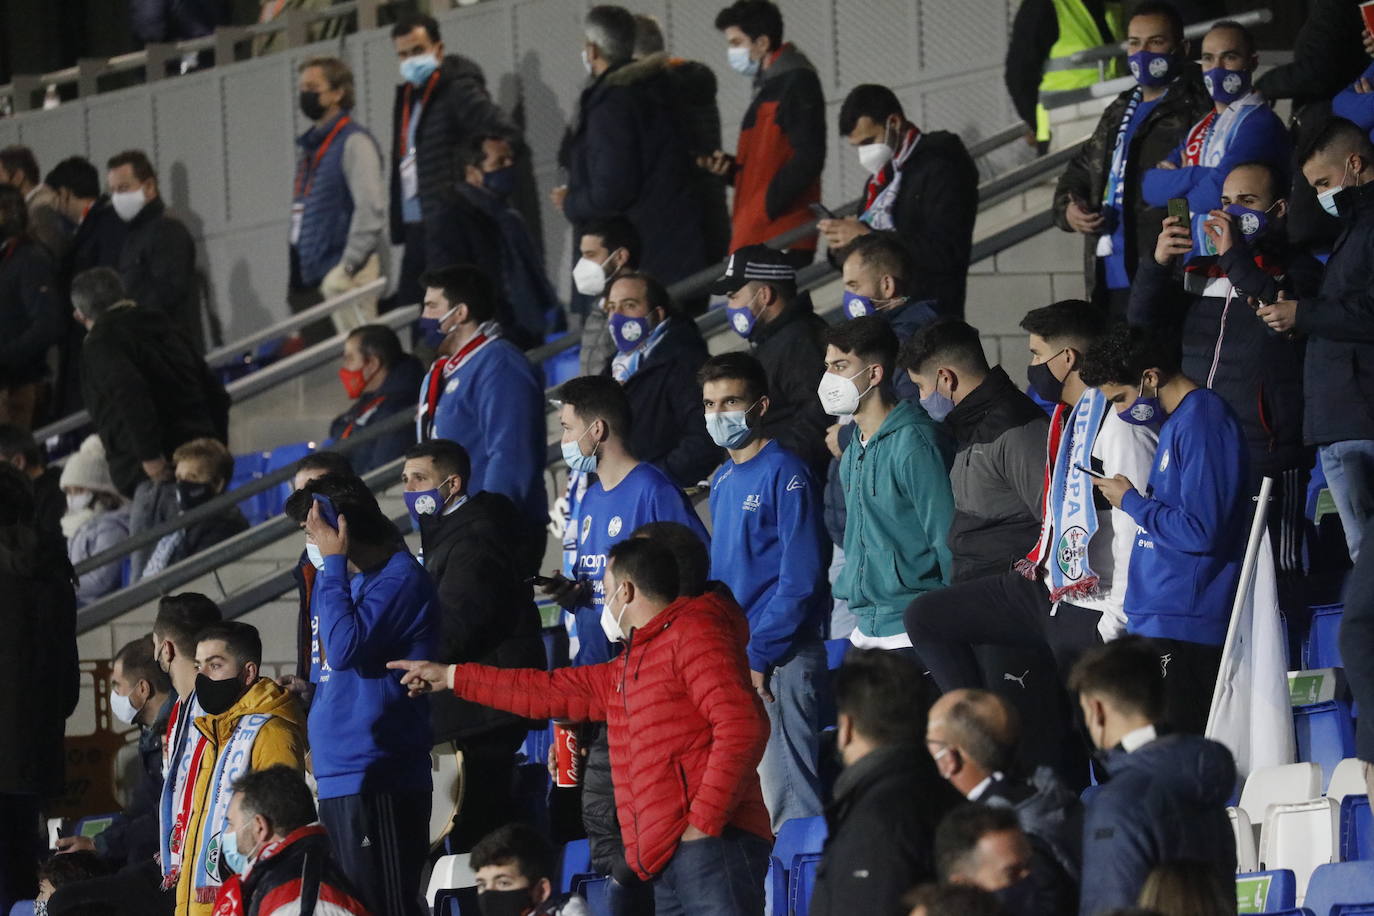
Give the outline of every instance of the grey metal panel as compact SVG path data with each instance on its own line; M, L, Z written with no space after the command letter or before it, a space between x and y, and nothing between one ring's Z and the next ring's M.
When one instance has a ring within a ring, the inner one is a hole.
M146 86L92 97L87 104L87 130L90 144L89 157L101 172L103 184L104 165L108 158L124 150L148 147L153 133L153 110L151 92Z
M519 101L519 88L515 73L515 52L512 32L513 14L509 3L483 3L475 6L456 10L439 17L446 51L468 57L480 65L485 76L488 90L505 112L513 112Z
M784 42L791 43L811 60L819 75L823 88L828 98L833 92L836 84L835 47L836 37L835 0L784 0L780 5L784 23ZM694 7L693 15L702 15L713 24L715 11L708 5ZM850 4L854 0L843 0ZM885 16L892 17L890 11Z
M206 230L218 230L226 226L227 192L221 81L238 79L236 75L223 76L214 70L159 83L153 95L156 141L149 153L160 173L162 194L188 223L197 235Z
M717 99L721 113L724 150L733 151L737 143L740 122L752 96L751 79L731 71L726 62L726 43L722 35L714 26L716 11L725 5L724 0L715 3L687 2L683 0L673 0L668 50L675 55L702 62L713 69L717 78Z
M0 118L0 146L6 146L18 144L20 141L20 120L16 118L11 117L7 118Z
M1003 0L922 0L920 27L923 71L958 72L984 67L991 63L1001 64L1006 48L1008 11Z
M66 105L53 109L24 115L20 123L20 142L32 149L41 167L46 168L75 153L84 153L87 148L85 110L81 105Z
M285 295L289 279L287 259L289 220L288 216L273 224L216 233L205 241L206 266L211 282L211 295L216 315L223 326L225 340L233 340L286 315Z
M223 146L226 188L226 222L237 229L289 216L295 160L293 129L306 127L303 115L299 125L293 123L295 76L291 58L284 54L276 54L246 63L231 78L223 81L223 123L228 125ZM284 248L279 257L288 257Z
M392 131L392 111L395 100L395 87L399 82L398 61L388 29L379 29L369 33L350 36L346 43L350 63L354 69L356 82L368 87L365 94L360 95L358 111L378 139L388 170L393 142Z
M843 0L835 8L835 45L837 52L836 67L839 87L846 91L861 83L900 84L915 78L920 68L919 43L913 40L918 28L916 3L912 3L896 10L891 0Z

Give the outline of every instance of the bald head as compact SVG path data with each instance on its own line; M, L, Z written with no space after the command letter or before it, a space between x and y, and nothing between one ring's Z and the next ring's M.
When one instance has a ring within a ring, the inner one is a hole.
M945 693L930 709L927 730L927 745L942 775L965 795L990 775L1008 770L1019 735L1019 725L1014 710L1001 698L988 690L961 689Z

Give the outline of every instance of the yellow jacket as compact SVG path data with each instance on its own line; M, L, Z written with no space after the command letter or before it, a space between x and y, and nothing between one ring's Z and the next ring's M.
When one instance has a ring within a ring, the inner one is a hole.
M176 916L211 916L215 902L196 902L195 865L213 796L212 780L221 751L227 747L241 718L255 713L273 716L261 728L252 746L251 769L256 770L282 763L304 772L306 746L304 714L296 700L270 679L259 678L229 710L217 716L206 715L195 718L195 727L209 741L196 772L187 776L194 781L194 794L183 847L184 852L176 889Z

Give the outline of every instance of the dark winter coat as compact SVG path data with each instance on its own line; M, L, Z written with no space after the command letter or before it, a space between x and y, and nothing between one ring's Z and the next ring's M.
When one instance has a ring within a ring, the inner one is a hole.
M1128 270L1133 272L1142 255L1152 251L1167 210L1148 206L1141 195L1141 175L1174 152L1189 128L1215 107L1203 84L1197 66L1189 63L1133 134L1127 162L1122 209L1125 228L1126 251L1122 253ZM1133 89L1123 92L1107 107L1089 139L1069 163L1056 186L1053 202L1054 221L1061 230L1073 232L1064 214L1073 195L1093 207L1100 206L1111 165L1114 143ZM1089 280L1089 291L1102 282L1095 252L1099 236L1085 235L1085 275Z
M229 399L227 393L181 333L165 315L153 310L129 304L115 306L98 319L83 343L82 389L84 401L105 447L111 477L121 492L129 498L144 477L142 461L169 457L178 445L200 436L227 440Z
M106 861L118 867L134 865L155 855L159 847L159 801L163 785L162 766L163 743L169 716L176 698L175 692L163 704L154 723L140 731L138 751L141 768L138 780L132 790L129 803L115 822L94 839L96 851Z
M994 781L977 801L990 806L1005 806L1013 809L1032 847L1032 877L1038 913L1072 913L1076 908L1082 864L1082 831L1084 808L1078 797L1060 783L1050 768L1043 767L1036 770L1030 782L1009 778Z
M496 493L478 492L451 514L423 520L420 527L425 568L437 586L439 602L439 661L447 664L475 662L501 668L545 668L546 664L539 614L535 607L532 590L518 570L521 532L510 524L517 511L508 498ZM515 716L469 702L445 692L432 699L431 716L436 742L467 739L519 721Z
M55 282L52 258L41 244L25 236L0 244L0 387L38 382L48 374L47 355L49 348L58 342L64 329L67 310L61 303Z
M169 212L160 197L147 203L129 224L118 265L127 296L144 309L165 314L199 353L204 351L204 338L200 319L196 267L195 243L185 225Z
M781 446L806 462L818 479L823 476L831 456L825 445L825 431L835 420L824 412L816 393L824 368L826 322L815 314L809 293L801 292L793 303L771 322L757 324L750 341L753 354L763 365L769 382L770 406L760 427L761 435L777 440Z
M834 799L825 810L828 831L809 911L816 916L899 913L901 897L912 887L935 879L934 834L941 819L964 800L938 773L928 753L913 744L877 748L841 773L834 786Z
M132 0L129 5L130 27L139 44L172 42L211 35L217 27L230 22L230 4L225 0Z
M1255 88L1269 100L1292 99L1295 112L1308 102L1329 100L1355 80L1369 63L1360 40L1362 24L1357 3L1350 0L1313 0L1306 4L1307 11L1303 24L1291 41L1292 61L1269 70L1255 80Z
M362 394L350 407L331 422L329 437L336 442L363 433L369 425L378 423L398 413L414 411L424 369L415 357L407 354L388 369L386 378L376 390ZM362 474L399 457L415 442L414 424L406 424L395 430L356 448L348 456L356 473Z

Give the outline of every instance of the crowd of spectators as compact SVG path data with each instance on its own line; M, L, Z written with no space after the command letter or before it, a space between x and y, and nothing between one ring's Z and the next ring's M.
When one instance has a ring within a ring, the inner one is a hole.
M387 273L386 221L402 253L393 305L420 303L414 351L385 325L344 323L340 381L352 404L330 427L338 444L412 409L416 425L300 460L284 514L301 529L294 671L268 678L260 634L192 592L162 597L152 631L113 657L109 712L139 732L140 779L117 826L94 838L64 838L40 870L27 827L61 786L61 724L76 706L75 609L247 528L239 510L204 511L231 486L227 395L204 361L190 232L161 203L154 164L138 150L109 159L106 197L90 162L66 159L42 181L28 150L0 153L0 579L8 600L0 651L0 741L22 734L32 753L0 761L0 908L39 889L46 912L269 914L328 903L333 912L418 915L435 814L431 752L457 755L463 788L444 846L470 857L481 913L583 914L585 901L558 891L552 839L584 834L615 914L762 914L771 840L791 821L824 817L827 833L810 900L811 913L1059 914L1231 912L1236 843L1225 809L1241 775L1231 750L1205 735L1260 481L1275 482L1267 519L1283 611L1300 616L1310 599L1303 504L1315 463L1333 497L1358 585L1374 568L1359 548L1374 511L1374 416L1368 408L1374 106L1353 3L1342 29L1315 12L1296 40L1353 64L1336 78L1299 61L1257 77L1260 54L1245 25L1215 22L1190 54L1181 13L1163 0L1142 0L1122 19L1026 1L1015 28L1036 40L1008 58L1008 82L1032 143L1048 144L1048 119L1025 88L1072 89L1084 74L1045 63L1119 36L1135 84L1111 102L1058 181L1051 206L1057 227L1085 237L1085 298L1018 303L1027 367L990 364L978 329L963 320L979 176L959 136L915 125L890 87L860 84L840 104L836 128L868 174L858 215L837 218L818 206L827 130L821 81L769 0L738 0L714 19L731 70L754 81L736 150L724 152L711 68L669 56L657 21L613 5L589 9L581 38L587 83L559 154L566 179L551 199L573 226L572 306L558 303L539 248L513 203L524 142L472 61L447 49L435 19L408 13L391 30L399 65L390 160L353 114L353 74L336 57L301 64L298 103L313 126L302 136L292 204L290 304L301 309ZM550 504L545 379L526 353L565 315L581 341L580 374L552 392L567 487ZM31 429L74 382L96 430L62 466L50 466ZM542 831L517 796L517 754L549 719L560 743ZM727 255L710 287L736 340L713 356L695 318L705 306L668 288ZM1357 701L1373 705L1365 631L1374 593L1350 591L1345 658ZM360 475L395 459L419 554L413 554ZM821 240L843 286L834 323L820 316L799 276ZM129 537L187 512L192 516L120 565L71 571ZM1286 126L1271 103L1287 96L1308 102ZM550 534L561 540L562 568L543 569ZM563 612L558 626L541 625L538 600Z

